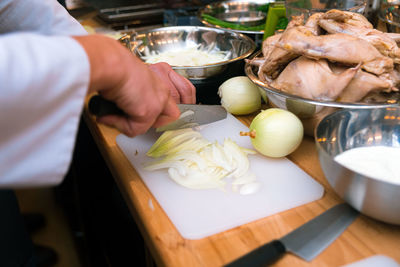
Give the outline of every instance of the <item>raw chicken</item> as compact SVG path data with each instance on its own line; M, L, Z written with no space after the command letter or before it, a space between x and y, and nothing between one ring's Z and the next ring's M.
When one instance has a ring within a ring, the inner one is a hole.
M380 94L387 98L388 92L399 91L400 83L400 50L396 42L400 42L400 34L392 33L386 33L373 29L372 25L363 15L351 12L335 10L331 10L325 13L315 13L303 24L304 19L301 15L293 17L287 28L282 34L271 36L264 41L262 51L264 57L253 59L250 64L259 66L258 71L259 79L269 86L300 97L317 100L326 101L354 102L365 101L366 97L372 96L372 99L379 99ZM313 119L312 123L318 121Z
M338 74L333 73L328 64L327 60L323 59L315 60L302 56L291 62L282 72L277 79L273 81L270 85L274 88L281 90L290 94L296 95L304 98L327 101L332 101L336 99L347 85L348 85L360 67L350 68Z
M378 50L368 42L357 37L342 33L314 36L307 28L300 26L286 30L283 34L278 43L277 46L295 54L305 55L305 56L316 59L323 58L327 59L331 61L344 63L352 65L356 65L362 62L362 68L369 72L379 75L393 70L393 60L380 54Z
M336 20L328 19L320 19L318 24L330 34L339 33L343 33L354 36L358 37L368 42L374 46L382 55L392 58L395 63L400 63L400 50L395 40L394 40L387 35L380 31L374 29L357 27L346 23L338 22Z
M312 33L314 35L320 35L322 32L322 30L318 23L320 19L323 15L324 13L319 12L311 15L307 20L304 26L309 29Z
M268 59L271 53L275 47L275 45L279 40L282 34L276 34L269 37L263 42L262 47L262 51L263 57L261 58L254 58L250 60L246 59L245 60L247 63L258 67L258 76L260 80L267 83L271 81L271 79L263 72L262 67L262 66L267 58Z
M385 92L395 91L399 91L399 89L397 88L400 84L400 73L398 69L400 65L396 65L394 70L390 71L392 72L385 73L379 76L379 78L384 80L390 83L391 85L391 90L385 90Z
M340 94L336 101L341 102L357 102L363 99L367 95L372 92L376 92L388 90L391 88L391 83L380 78L374 74L368 73L362 70L358 70L350 82ZM348 68L340 66L334 65L330 65L332 71L336 74L344 73Z
M274 48L276 44L280 39L282 35L282 33L280 33L270 36L263 42L262 47L262 52L264 57L267 58L269 57Z
M400 33L387 33L385 32L383 33L392 39L397 43L399 43L400 41Z
M368 28L372 30L373 26L363 15L353 12L337 10L338 9L333 9L328 11L321 16L321 19L331 19L335 20L339 22L344 22L350 25L352 25L361 28Z
M283 34L276 34L269 37L263 42L262 51L265 60L263 66L259 69L258 74L259 78L264 82L270 81L271 79L275 79L279 74L281 70L285 67L287 63L299 56L276 46L282 35ZM318 23L319 18L324 14L322 13L313 13L307 20L304 26L310 30L314 35L319 35L322 30ZM288 29L299 26L303 25L304 17L303 15L293 17L289 23L286 29ZM251 64L260 62L250 62Z
M281 48L275 46L277 42L281 39L274 35L267 38L263 43L263 47L262 49L265 60L259 72L261 75L260 79L264 81L268 80L271 78L273 79L277 77L281 70L285 67L287 63L299 56ZM304 24L304 15L299 16L294 16L288 24L287 29L293 28Z
M283 68L292 60L298 57L299 55L286 50L279 47L274 47L273 50L268 58L265 58L264 64L261 67L260 72L264 75L268 76L268 77L273 79L277 77Z

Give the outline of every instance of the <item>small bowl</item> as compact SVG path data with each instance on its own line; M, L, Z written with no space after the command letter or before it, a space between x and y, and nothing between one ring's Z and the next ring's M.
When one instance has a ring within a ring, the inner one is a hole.
M303 98L298 96L286 93L270 86L259 79L257 75L258 68L246 62L245 65L245 72L249 79L251 80L261 88L265 90L270 105L290 111L300 118L304 127L305 134L309 136L314 136L314 131L318 123L326 116L339 109L373 109L389 107L395 107L399 106L400 100L400 94L397 92L388 94L376 101L366 102L350 102L321 101ZM253 59L261 56L262 52L258 51L248 59Z
M400 108L396 108L364 109L349 109L337 111L327 116L320 122L315 131L315 139L320 163L323 171L330 185L339 196L360 212L368 216L387 223L400 225L400 183L393 183L373 178L353 171L334 161L335 156L345 151L353 148L369 146L387 146L400 148Z
M287 18L291 18L293 16L304 14L304 18L306 19L313 14L317 12L325 12L331 9L336 9L345 11L349 11L359 13L363 13L365 9L366 4L366 0L338 0L330 1L320 0L314 1L292 0L285 1L286 13Z
M171 66L176 72L192 80L203 80L222 73L230 65L241 62L255 51L256 46L253 40L244 34L214 28L195 26L176 26L172 27L164 27L136 33L125 38L125 45L135 54L141 58L150 54L173 50L197 47L202 50L211 51L220 51L227 55L223 61L215 63L199 66Z

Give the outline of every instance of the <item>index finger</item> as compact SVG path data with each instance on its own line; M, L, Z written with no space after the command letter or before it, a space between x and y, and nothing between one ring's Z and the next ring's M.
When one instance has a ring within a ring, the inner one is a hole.
M196 89L194 85L186 78L176 73L172 68L169 73L169 77L172 82L179 93L180 95L181 103L188 104L195 104L196 102Z
M157 128L167 124L178 119L180 115L180 111L177 105L174 100L170 96L162 112L155 121L152 127Z

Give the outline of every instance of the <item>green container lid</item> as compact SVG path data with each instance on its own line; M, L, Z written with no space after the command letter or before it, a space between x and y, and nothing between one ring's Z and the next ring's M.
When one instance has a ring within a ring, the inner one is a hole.
M278 3L271 3L268 10L267 18L264 30L263 40L272 35L274 35L276 29L280 18L286 18L286 9L284 5L284 3L276 2Z

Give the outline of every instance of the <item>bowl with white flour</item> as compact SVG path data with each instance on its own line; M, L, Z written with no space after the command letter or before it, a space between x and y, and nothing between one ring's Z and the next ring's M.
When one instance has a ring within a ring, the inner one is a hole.
M340 197L362 213L373 218L387 223L400 225L400 106L375 109L345 109L337 111L325 117L318 125L314 133L320 163L324 173L330 185Z

